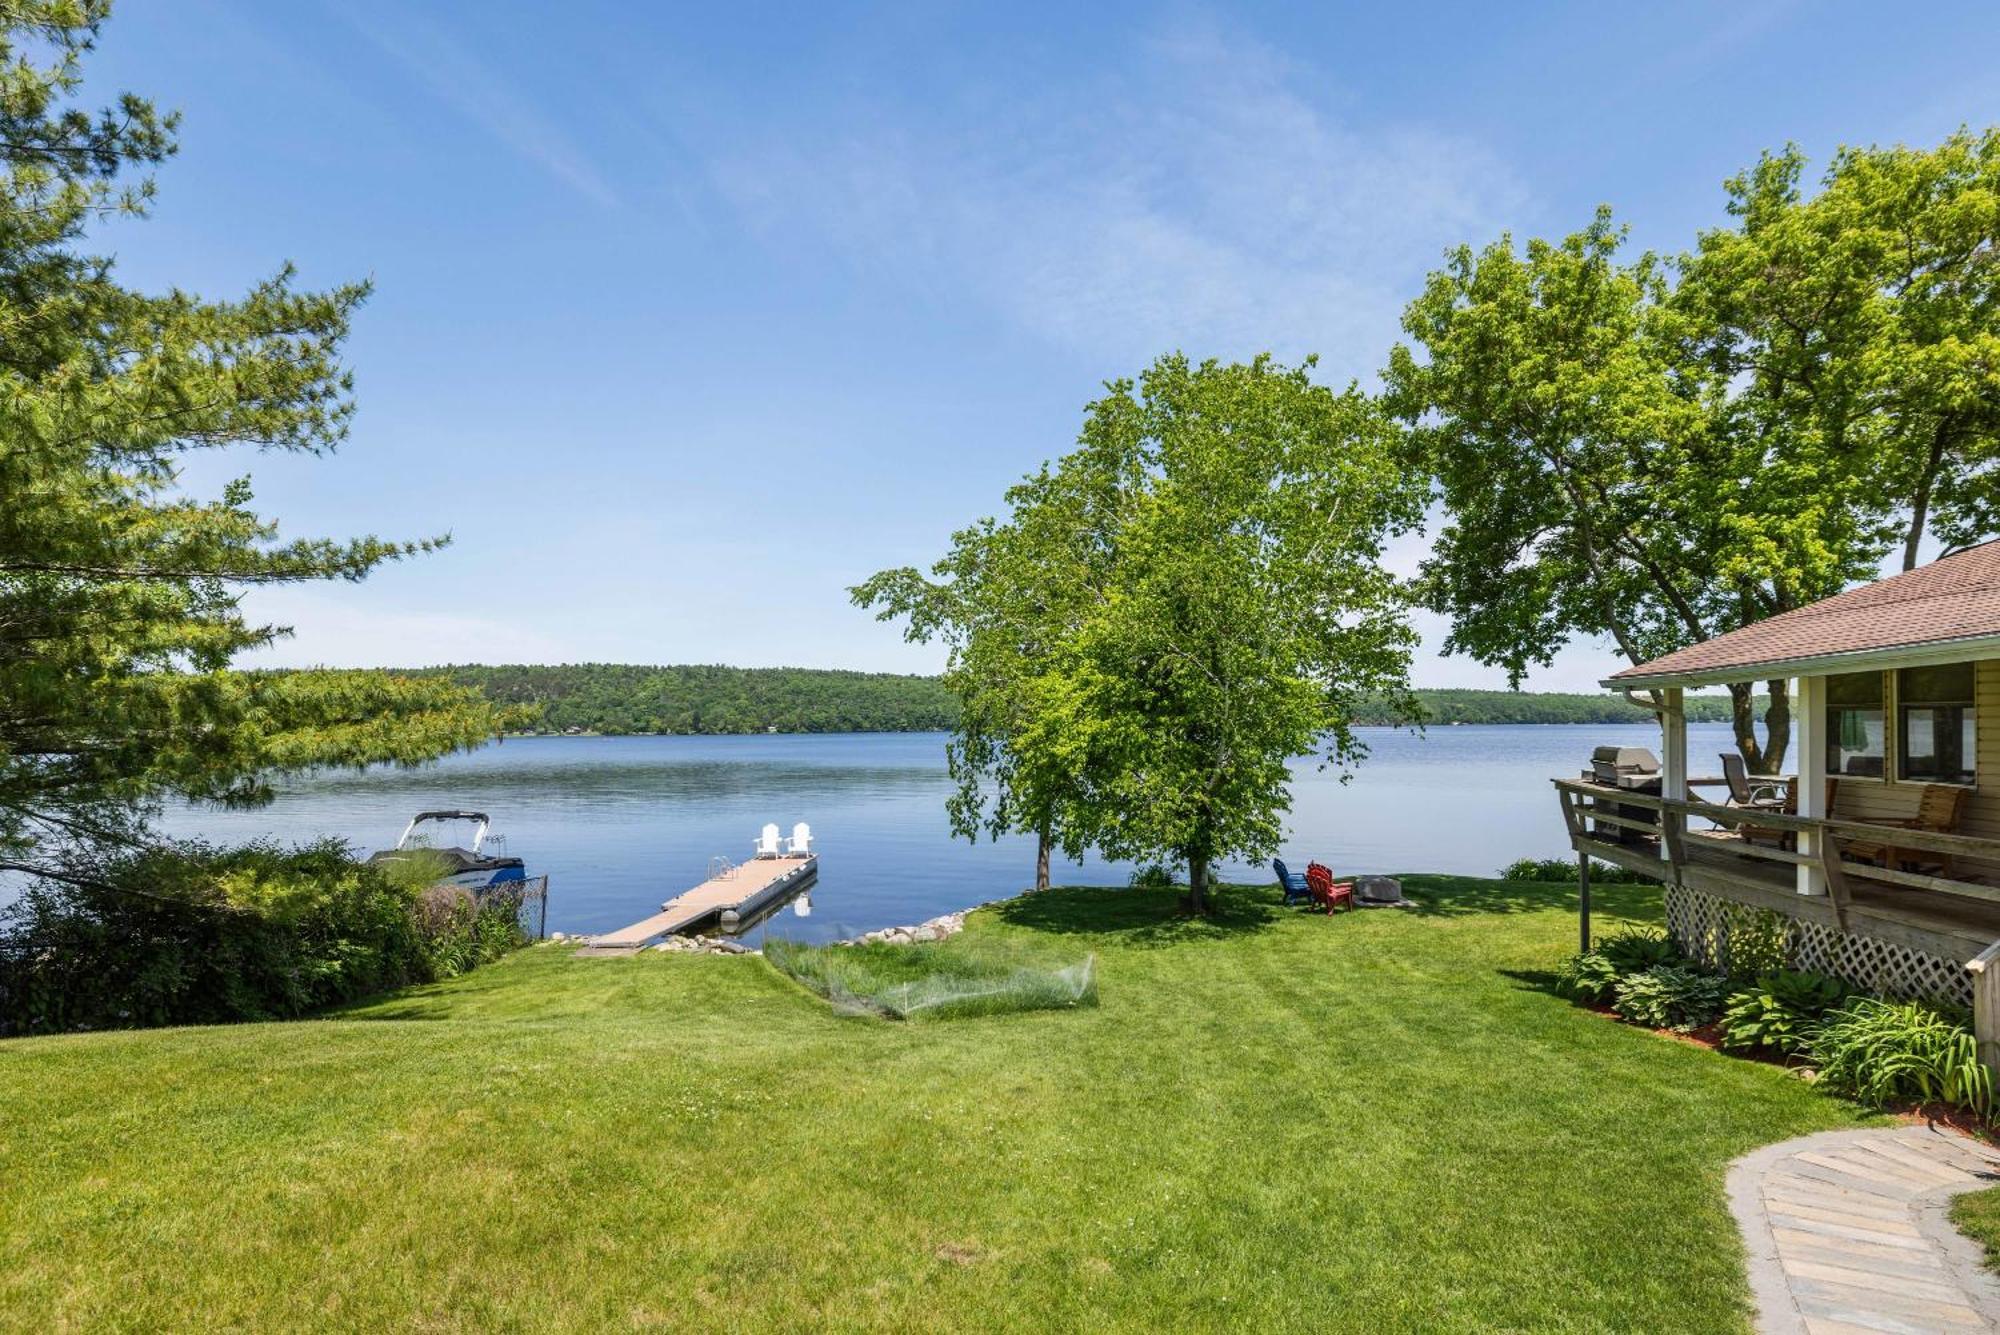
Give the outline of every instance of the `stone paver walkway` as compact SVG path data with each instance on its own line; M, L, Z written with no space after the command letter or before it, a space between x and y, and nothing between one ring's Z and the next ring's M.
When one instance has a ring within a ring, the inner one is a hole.
M1947 1214L1951 1195L2000 1181L2000 1150L1954 1132L1926 1126L1822 1134L1769 1146L1735 1161L1727 1178L1731 1206L1747 1243L1759 1331L1775 1334L1847 1335L1851 1332L2000 1331L2000 1281L1983 1266L1980 1249L1953 1229Z

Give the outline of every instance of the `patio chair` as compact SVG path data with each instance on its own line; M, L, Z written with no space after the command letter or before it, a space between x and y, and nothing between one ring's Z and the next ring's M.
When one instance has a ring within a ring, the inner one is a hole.
M1312 895L1307 877L1290 872L1283 861L1274 858L1271 864L1283 894L1283 902L1287 905L1311 900Z
M1307 876L1313 902L1330 915L1343 905L1352 912L1357 906L1354 895L1354 884L1350 882L1336 882L1329 868L1315 862L1308 865Z
M1924 786L1916 815L1907 819L1867 822L1883 826L1885 831L1899 829L1945 834L1956 833L1963 820L1971 789L1952 785L1933 784ZM1841 848L1845 856L1878 864L1889 869L1910 870L1950 877L1955 864L1953 855L1899 847L1890 834L1881 841L1849 841Z
M794 825L789 844L789 853L795 857L809 855L812 837L809 825L805 822L799 822Z
M1737 807L1762 806L1776 808L1784 803L1783 785L1780 780L1760 776L1754 781L1748 773L1746 764L1740 753L1730 752L1719 754L1729 792L1725 805Z
M779 826L775 823L767 823L762 828L759 839L752 852L755 858L775 858L781 855L781 840Z

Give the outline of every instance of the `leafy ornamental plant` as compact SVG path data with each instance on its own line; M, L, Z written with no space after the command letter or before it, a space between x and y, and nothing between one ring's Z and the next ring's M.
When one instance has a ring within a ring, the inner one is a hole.
M1598 943L1596 950L1610 961L1622 977L1658 966L1681 964L1684 958L1682 952L1664 933L1632 930L1609 937Z
M1611 1002L1618 984L1623 979L1651 968L1681 962L1682 955L1672 941L1662 933L1628 930L1599 941L1592 950L1572 956L1559 971L1556 987L1561 995L1589 1004L1602 1005Z
M1620 978L1615 965L1600 952L1594 950L1573 955L1564 964L1557 975L1556 988L1560 995L1588 1004L1599 1005L1608 1003Z
M1755 986L1739 991L1732 997L1722 1017L1722 1046L1737 1052L1772 1051L1788 1057L1807 1054L1824 1015L1848 1001L1847 988L1835 978L1806 971L1779 970L1759 977Z
M1876 1105L1902 1101L1940 1102L1988 1116L1993 1108L1993 1075L1978 1059L1976 1040L1967 1023L1921 1001L1893 1003L1862 997L1828 1013L1811 1044L1812 1054L1819 1067L1821 1084Z
M1725 981L1680 965L1661 965L1624 975L1614 987L1612 1006L1622 1018L1647 1027L1689 1030L1713 1020L1720 1009L1727 992Z
M1784 971L1790 962L1790 924L1784 916L1771 910L1741 905L1727 905L1724 910L1728 965L1728 973L1735 979L1759 979Z
M1721 1009L1727 986L1724 980L1677 965L1663 964L1630 975L1617 982L1612 1006L1622 1018L1649 1027L1688 1031L1712 1020Z

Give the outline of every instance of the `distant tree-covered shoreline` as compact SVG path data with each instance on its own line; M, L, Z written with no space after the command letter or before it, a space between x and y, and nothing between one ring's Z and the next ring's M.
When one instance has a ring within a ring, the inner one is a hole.
M580 664L572 665L462 665L398 671L398 675L442 677L480 691L494 704L539 712L523 731L545 734L583 733L607 735L881 732L945 731L955 725L958 705L937 677L824 669ZM1504 690L1428 689L1415 692L1428 724L1649 724L1652 715L1610 693L1513 692ZM1727 696L1689 696L1687 706L1691 722L1721 722L1730 718ZM1389 708L1364 705L1354 721L1359 727L1393 723Z

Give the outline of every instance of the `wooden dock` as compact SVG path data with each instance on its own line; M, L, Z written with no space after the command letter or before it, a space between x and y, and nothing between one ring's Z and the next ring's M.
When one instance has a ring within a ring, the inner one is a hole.
M602 957L631 955L665 936L683 932L716 917L743 916L816 873L816 856L808 854L754 859L729 867L692 889L663 903L660 911L626 927L593 937L577 954L581 956Z

